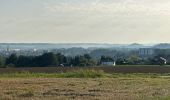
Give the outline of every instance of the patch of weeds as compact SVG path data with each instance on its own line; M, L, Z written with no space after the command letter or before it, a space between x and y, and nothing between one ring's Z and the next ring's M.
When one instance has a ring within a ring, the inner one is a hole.
M104 71L100 70L81 70L77 71L71 72L61 74L60 77L69 78L100 78L105 76L105 75Z
M26 92L19 95L19 96L24 97L33 97L35 95L33 90L29 89L25 91Z

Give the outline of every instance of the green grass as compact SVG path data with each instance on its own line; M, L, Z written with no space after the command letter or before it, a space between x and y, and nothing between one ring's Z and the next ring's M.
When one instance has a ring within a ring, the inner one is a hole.
M105 77L105 75L104 71L100 70L99 71L93 70L80 70L78 71L70 72L57 75L64 78L98 78Z
M0 100L31 100L29 99L36 100L48 100L46 99L55 100L70 100L70 98L76 100L80 100L83 98L90 100L107 100L111 99L118 100L170 100L170 75L169 73L165 74L143 73L133 73L129 74L115 73L110 74L106 73L101 70L78 70L80 71L75 71L64 73L49 73L51 74L43 73L34 73L24 72L18 73L0 74L0 90L2 90L0 93Z
M105 71L99 70L81 70L83 69L75 71L64 73L34 73L26 72L10 73L0 74L0 78L28 78L117 78L122 77L131 78L135 77L148 78L170 78L170 73L161 74L147 73L132 73L128 74L118 73L109 74L104 72Z
M4 77L5 78L9 78L7 77L12 78L30 78L28 77L32 78L35 77L36 78L40 78L38 77L42 78L40 77L45 78L57 78L58 74L54 74L40 73L35 73L25 72L21 72L19 73L12 73L4 74L0 74L0 77L3 78Z
M64 73L34 73L26 72L14 73L10 73L0 74L1 79L3 77L9 77L9 78L13 77L16 78L14 77L23 78L25 77L28 78L30 77L31 79L32 77L39 78L100 78L105 77L106 74L101 70L98 71L94 70L78 70L80 71L76 71Z
M111 76L114 78L120 77L131 78L135 77L148 78L158 78L162 76L169 76L169 74L164 74L150 73L125 73L127 74L119 73L113 73Z

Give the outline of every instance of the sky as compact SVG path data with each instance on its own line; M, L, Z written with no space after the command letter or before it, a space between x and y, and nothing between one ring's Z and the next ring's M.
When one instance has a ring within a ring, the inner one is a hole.
M170 43L170 0L0 0L0 42L5 43L14 42L21 43L110 43L115 44L138 43Z

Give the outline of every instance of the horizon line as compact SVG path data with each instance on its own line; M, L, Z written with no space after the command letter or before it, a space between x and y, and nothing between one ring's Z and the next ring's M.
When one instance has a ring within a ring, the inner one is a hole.
M0 44L121 44L119 45L123 44L121 45L126 44L170 44L170 42L164 42L150 43L139 43L135 42L131 43L110 43L96 42L0 42Z

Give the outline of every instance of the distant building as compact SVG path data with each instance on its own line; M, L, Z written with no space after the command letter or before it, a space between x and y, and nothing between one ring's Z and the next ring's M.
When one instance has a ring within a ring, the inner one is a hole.
M154 54L154 49L150 48L140 48L139 51L139 56L143 56L141 57L146 56L150 56Z
M113 66L113 62L101 62L102 65Z
M107 62L101 62L101 65L108 66L116 66L116 62L109 61Z

